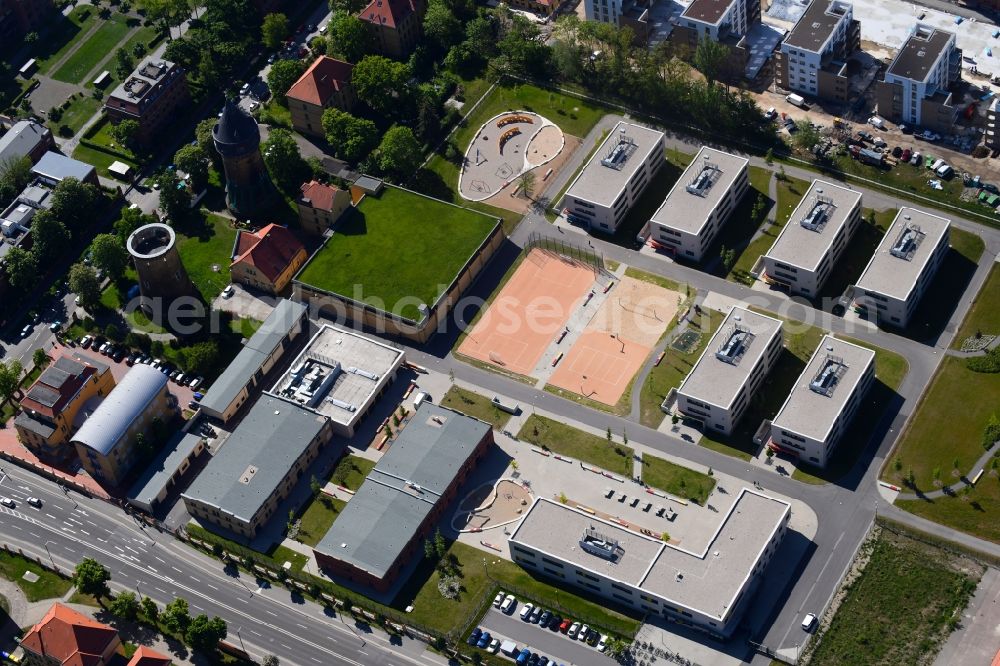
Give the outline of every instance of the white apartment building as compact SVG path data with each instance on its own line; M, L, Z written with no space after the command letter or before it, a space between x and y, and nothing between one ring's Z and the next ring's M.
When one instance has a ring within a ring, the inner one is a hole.
M738 307L734 307L706 346L701 356L677 391L676 409L687 418L700 421L704 429L727 435L732 433L745 411L750 399L759 388L779 357L782 349L782 324L780 320Z
M875 372L875 351L837 339L828 334L821 341L771 425L771 447L796 456L814 466L825 467L844 433L850 425L864 397L874 382Z
M511 559L531 573L580 589L585 596L603 597L612 603L703 631L717 638L727 639L736 630L771 560L787 531L791 511L789 503L743 487L717 527L700 542L697 535L670 535L681 540L684 546L674 545L554 501L540 497L535 500L509 539Z
M936 131L951 132L959 108L953 105L949 87L961 77L962 51L957 47L955 34L925 24L917 23L912 32L895 57L877 88L876 95L879 114L895 122L927 127Z
M891 225L855 286L854 305L866 312L867 316L878 324L901 328L907 326L929 284L935 276L949 249L950 220L919 210L905 207L900 209Z
M764 256L764 278L767 282L784 287L791 293L813 298L818 296L831 271L850 241L861 220L861 193L826 181L814 180L783 228L774 244Z
M652 177L665 163L664 133L642 126L622 121L611 131L567 190L561 205L569 221L595 231L614 233L633 205L645 190Z
M591 21L597 21L619 26L622 14L622 0L585 0L584 7L586 20Z
M649 222L649 239L658 248L692 262L701 261L722 227L746 193L749 186L748 159L703 146L676 183Z
M860 47L860 23L853 20L853 4L841 0L813 0L782 44L775 60L775 82L780 87L815 97L847 102L848 80L846 73L846 58Z
M753 7L757 6L757 14L759 18L759 3L752 0L693 0L681 14L677 21L678 25L695 32L698 40L705 39L721 42L733 35L746 35L754 17Z

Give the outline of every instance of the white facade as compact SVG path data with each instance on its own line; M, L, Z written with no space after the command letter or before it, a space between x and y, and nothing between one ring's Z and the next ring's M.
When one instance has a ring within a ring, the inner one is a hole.
M585 0L585 16L587 21L597 21L611 24L615 26L619 26L622 13L622 4L621 0Z
M788 68L787 88L814 96L818 94L818 72L846 38L853 18L853 4L841 1L814 0L811 5L781 46ZM819 12L822 5L826 5L821 16L814 17L809 14Z
M678 24L683 25L697 32L698 40L707 39L714 41L720 41L731 35L744 35L749 31L748 8L748 0L731 0L726 7L720 7L721 3L716 0L694 0L685 10L678 19Z
M919 126L925 121L922 117L922 101L940 91L947 91L952 79L952 54L956 49L956 38L954 34L937 29L929 25L917 23L909 37L886 72L884 79L885 84L897 84L902 86L902 108L901 115L903 122Z

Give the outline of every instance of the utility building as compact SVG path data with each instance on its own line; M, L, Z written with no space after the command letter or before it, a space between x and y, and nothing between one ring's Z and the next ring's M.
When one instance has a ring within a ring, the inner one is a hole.
M749 188L748 159L703 146L694 159L671 189L663 203L652 217L649 226L650 240L654 246L675 256L693 262L701 261L717 235Z
M745 411L750 400L774 365L782 351L782 321L738 307L734 307L709 342L701 356L677 391L676 409L687 418L702 422L705 430L727 435L731 434Z
M817 297L832 269L842 255L861 220L861 193L825 181L815 180L784 226L774 244L763 258L766 281L787 288L790 294L799 294L811 299Z
M796 456L814 466L825 467L838 443L854 417L875 376L875 354L872 350L837 339L828 334L822 340L771 425L771 448Z

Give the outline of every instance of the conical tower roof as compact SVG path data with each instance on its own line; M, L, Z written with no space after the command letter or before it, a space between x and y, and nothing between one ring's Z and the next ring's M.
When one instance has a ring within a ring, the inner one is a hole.
M239 108L237 104L230 100L226 103L219 121L213 129L213 137L217 150L223 155L238 154L258 149L260 141L260 134L258 126L254 119Z

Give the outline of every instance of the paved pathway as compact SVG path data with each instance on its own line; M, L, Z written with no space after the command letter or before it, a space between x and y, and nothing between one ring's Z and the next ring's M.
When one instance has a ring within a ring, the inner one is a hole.
M994 447L988 450L984 450L983 454L976 462L968 473L964 474L960 477L960 481L936 490L927 492L911 493L899 493L896 499L905 500L927 500L942 497L946 495L955 495L963 489L972 485L971 480L985 470L990 461L995 455Z

